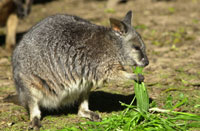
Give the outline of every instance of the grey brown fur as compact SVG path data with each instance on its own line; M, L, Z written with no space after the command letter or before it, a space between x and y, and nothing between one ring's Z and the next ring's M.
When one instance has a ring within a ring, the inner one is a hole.
M88 109L88 99L91 88L95 86L101 86L104 81L124 81L130 79L143 81L143 76L130 73L125 70L126 66L144 66L148 65L148 60L145 51L145 46L139 34L132 28L131 23L132 12L129 11L123 20L110 19L111 28L100 26L93 24L88 21L75 16L67 15L57 15L51 16L43 20L31 28L23 37L19 44L14 51L12 57L13 75L17 91L19 95L19 99L24 106L29 110L31 120L34 128L39 128L39 121L41 117L40 106L48 109L57 108L63 105L70 105L76 102L80 103L78 114L79 116L88 118L95 121L100 121L101 119L98 114L93 112Z

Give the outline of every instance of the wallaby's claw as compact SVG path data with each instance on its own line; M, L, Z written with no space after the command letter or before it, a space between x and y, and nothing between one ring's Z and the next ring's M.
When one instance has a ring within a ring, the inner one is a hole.
M140 83L144 81L144 76L142 74L138 74L137 76L137 80L136 81Z
M102 121L101 117L97 114L93 112L90 112L92 122L93 121L99 122Z
M36 117L31 121L31 122L29 126L29 130L40 131L41 124L39 119Z
M92 111L88 110L89 111L79 111L78 115L81 117L83 117L89 119L89 120L98 122L102 121L101 117L96 113Z

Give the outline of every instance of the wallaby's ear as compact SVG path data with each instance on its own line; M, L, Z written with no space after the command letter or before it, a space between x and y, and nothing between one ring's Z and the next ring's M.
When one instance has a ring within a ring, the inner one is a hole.
M128 11L124 19L123 18L123 22L124 22L129 25L131 25L132 17L132 11L130 11L132 10Z
M128 29L128 28L124 22L113 18L110 18L110 20L111 28L116 31L120 33L121 34L127 33Z

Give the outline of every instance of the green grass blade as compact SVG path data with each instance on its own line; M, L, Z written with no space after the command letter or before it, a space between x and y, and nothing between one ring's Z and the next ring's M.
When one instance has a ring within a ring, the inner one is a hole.
M143 112L148 112L149 108L149 98L147 90L144 84L144 83L145 82L139 83L135 81L134 83L135 97L136 95L137 105L138 110L139 110ZM134 71L135 74L142 74L142 68L138 67L136 67L136 69Z

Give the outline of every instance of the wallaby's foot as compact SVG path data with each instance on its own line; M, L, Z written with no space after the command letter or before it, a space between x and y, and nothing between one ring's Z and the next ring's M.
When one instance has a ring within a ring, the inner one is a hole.
M79 111L78 115L81 117L87 118L88 119L92 121L97 121L98 122L102 120L100 116L96 113L92 111L88 110L89 111Z
M34 117L29 126L29 130L39 131L41 126L40 119L36 117Z
M35 100L31 101L28 102L30 102L28 106L29 108L30 118L31 124L30 125L30 129L33 129L35 131L39 131L41 126L40 120L41 116L41 112L39 108L39 104L38 106L37 101L33 101Z
M81 94L85 97L83 97L79 100L81 101L80 104L78 112L79 117L83 117L88 119L92 121L101 121L102 120L100 116L96 113L92 111L90 111L88 107L89 107L88 102L88 96L89 96L88 92L85 94Z

